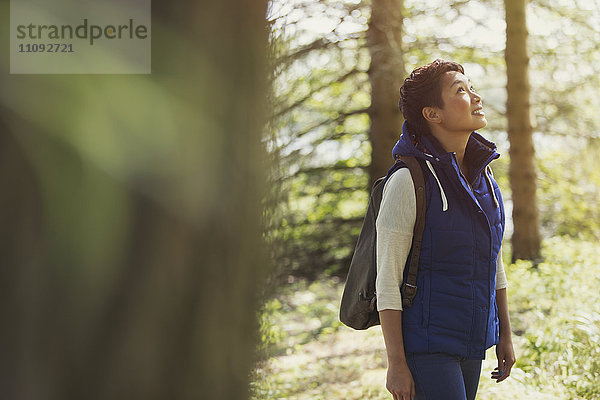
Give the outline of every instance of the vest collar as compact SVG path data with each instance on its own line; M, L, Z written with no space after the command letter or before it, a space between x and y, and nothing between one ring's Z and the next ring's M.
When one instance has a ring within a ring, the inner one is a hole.
M416 135L409 131L408 125L405 121L402 127L402 134L395 146L392 153L395 159L401 155L408 155L417 157L433 163L452 164L452 153L447 152L435 137L430 135L422 135L418 141ZM477 132L472 132L467 143L465 151L465 160L471 172L469 177L469 181L480 174L489 163L500 156L494 143L486 139Z

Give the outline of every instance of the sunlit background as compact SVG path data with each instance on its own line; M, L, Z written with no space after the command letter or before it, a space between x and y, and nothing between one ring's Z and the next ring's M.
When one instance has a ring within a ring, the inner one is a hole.
M262 316L262 342L267 355L257 369L255 398L340 399L391 399L385 388L385 351L379 327L360 333L341 325L337 318L341 290L367 204L369 182L392 166L391 147L400 134L401 119L397 107L401 80L414 68L440 58L461 62L482 98L488 125L479 132L497 144L502 156L491 164L507 206L507 228L503 249L509 284L509 300L518 362L510 379L496 386L488 377L495 364L495 354L490 351L484 364L478 399L505 397L533 399L594 399L600 397L598 354L600 350L595 341L600 338L600 311L596 287L600 280L600 266L596 260L600 235L600 126L598 89L600 85L600 4L596 1L527 0L526 16L530 117L534 146L536 204L524 204L538 211L539 225L532 220L523 224L537 227L541 240L541 257L513 262L513 204L511 190L507 102L506 9L518 3L513 1L370 1L270 1L271 43L274 53L273 98L274 116L269 125L267 145L280 159L272 180L279 183L271 237L279 282L286 282L266 304ZM388 144L378 147L374 140L384 136ZM516 160L512 167L518 172L522 168Z

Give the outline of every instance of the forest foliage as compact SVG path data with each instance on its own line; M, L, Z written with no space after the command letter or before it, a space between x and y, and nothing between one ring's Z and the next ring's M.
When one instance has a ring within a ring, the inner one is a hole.
M272 249L280 273L311 276L324 272L341 275L345 273L362 221L368 197L368 169L371 159L367 110L370 104L369 57L365 35L370 14L370 1L318 2L306 1L284 2L272 1L271 6L272 43L274 56L273 95L274 116L266 140L279 165L271 177L277 189L270 237L275 245ZM600 11L597 4L577 0L576 5L560 0L536 0L528 3L532 120L535 141L539 208L542 236L566 235L591 239L600 239L598 197L600 185L596 166L599 154L600 118L595 111L599 105L596 88L600 86L600 52L596 43L600 43ZM502 157L492 165L500 183L510 216L511 199L508 178L508 141L506 135L506 68L502 54L505 28L502 2L498 0L445 2L439 1L418 2L405 0L402 52L407 72L438 57L460 61L483 99L489 125L480 132L499 146ZM511 235L510 220L506 237Z

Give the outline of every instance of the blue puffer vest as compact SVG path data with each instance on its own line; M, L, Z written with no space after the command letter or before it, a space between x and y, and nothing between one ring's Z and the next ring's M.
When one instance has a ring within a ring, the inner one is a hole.
M448 353L471 359L484 359L486 349L498 343L499 329L496 301L496 264L504 231L505 219L504 208L499 188L487 165L499 156L494 145L475 132L471 134L465 153L465 161L470 172L468 180L462 175L454 154L445 152L437 140L429 136L423 136L417 144L404 123L401 137L393 149L393 155L411 155L422 159L426 180L427 213L418 274L417 293L413 306L403 311L403 332L405 352ZM403 165L398 163L388 171L388 177Z

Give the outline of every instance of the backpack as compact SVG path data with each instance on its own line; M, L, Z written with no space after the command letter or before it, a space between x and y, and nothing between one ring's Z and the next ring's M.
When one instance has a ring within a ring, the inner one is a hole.
M374 182L367 210L350 265L340 305L340 321L351 328L362 330L379 324L379 315L376 305L376 299L375 284L377 271L376 242L376 221L380 206L384 184L387 177L381 177ZM393 168L397 169L404 167L399 163L404 163L411 173L415 189L417 210L407 277L403 281L401 288L403 307L411 307L416 294L418 266L425 220L426 205L424 176L421 166L415 157L409 156L400 156Z

